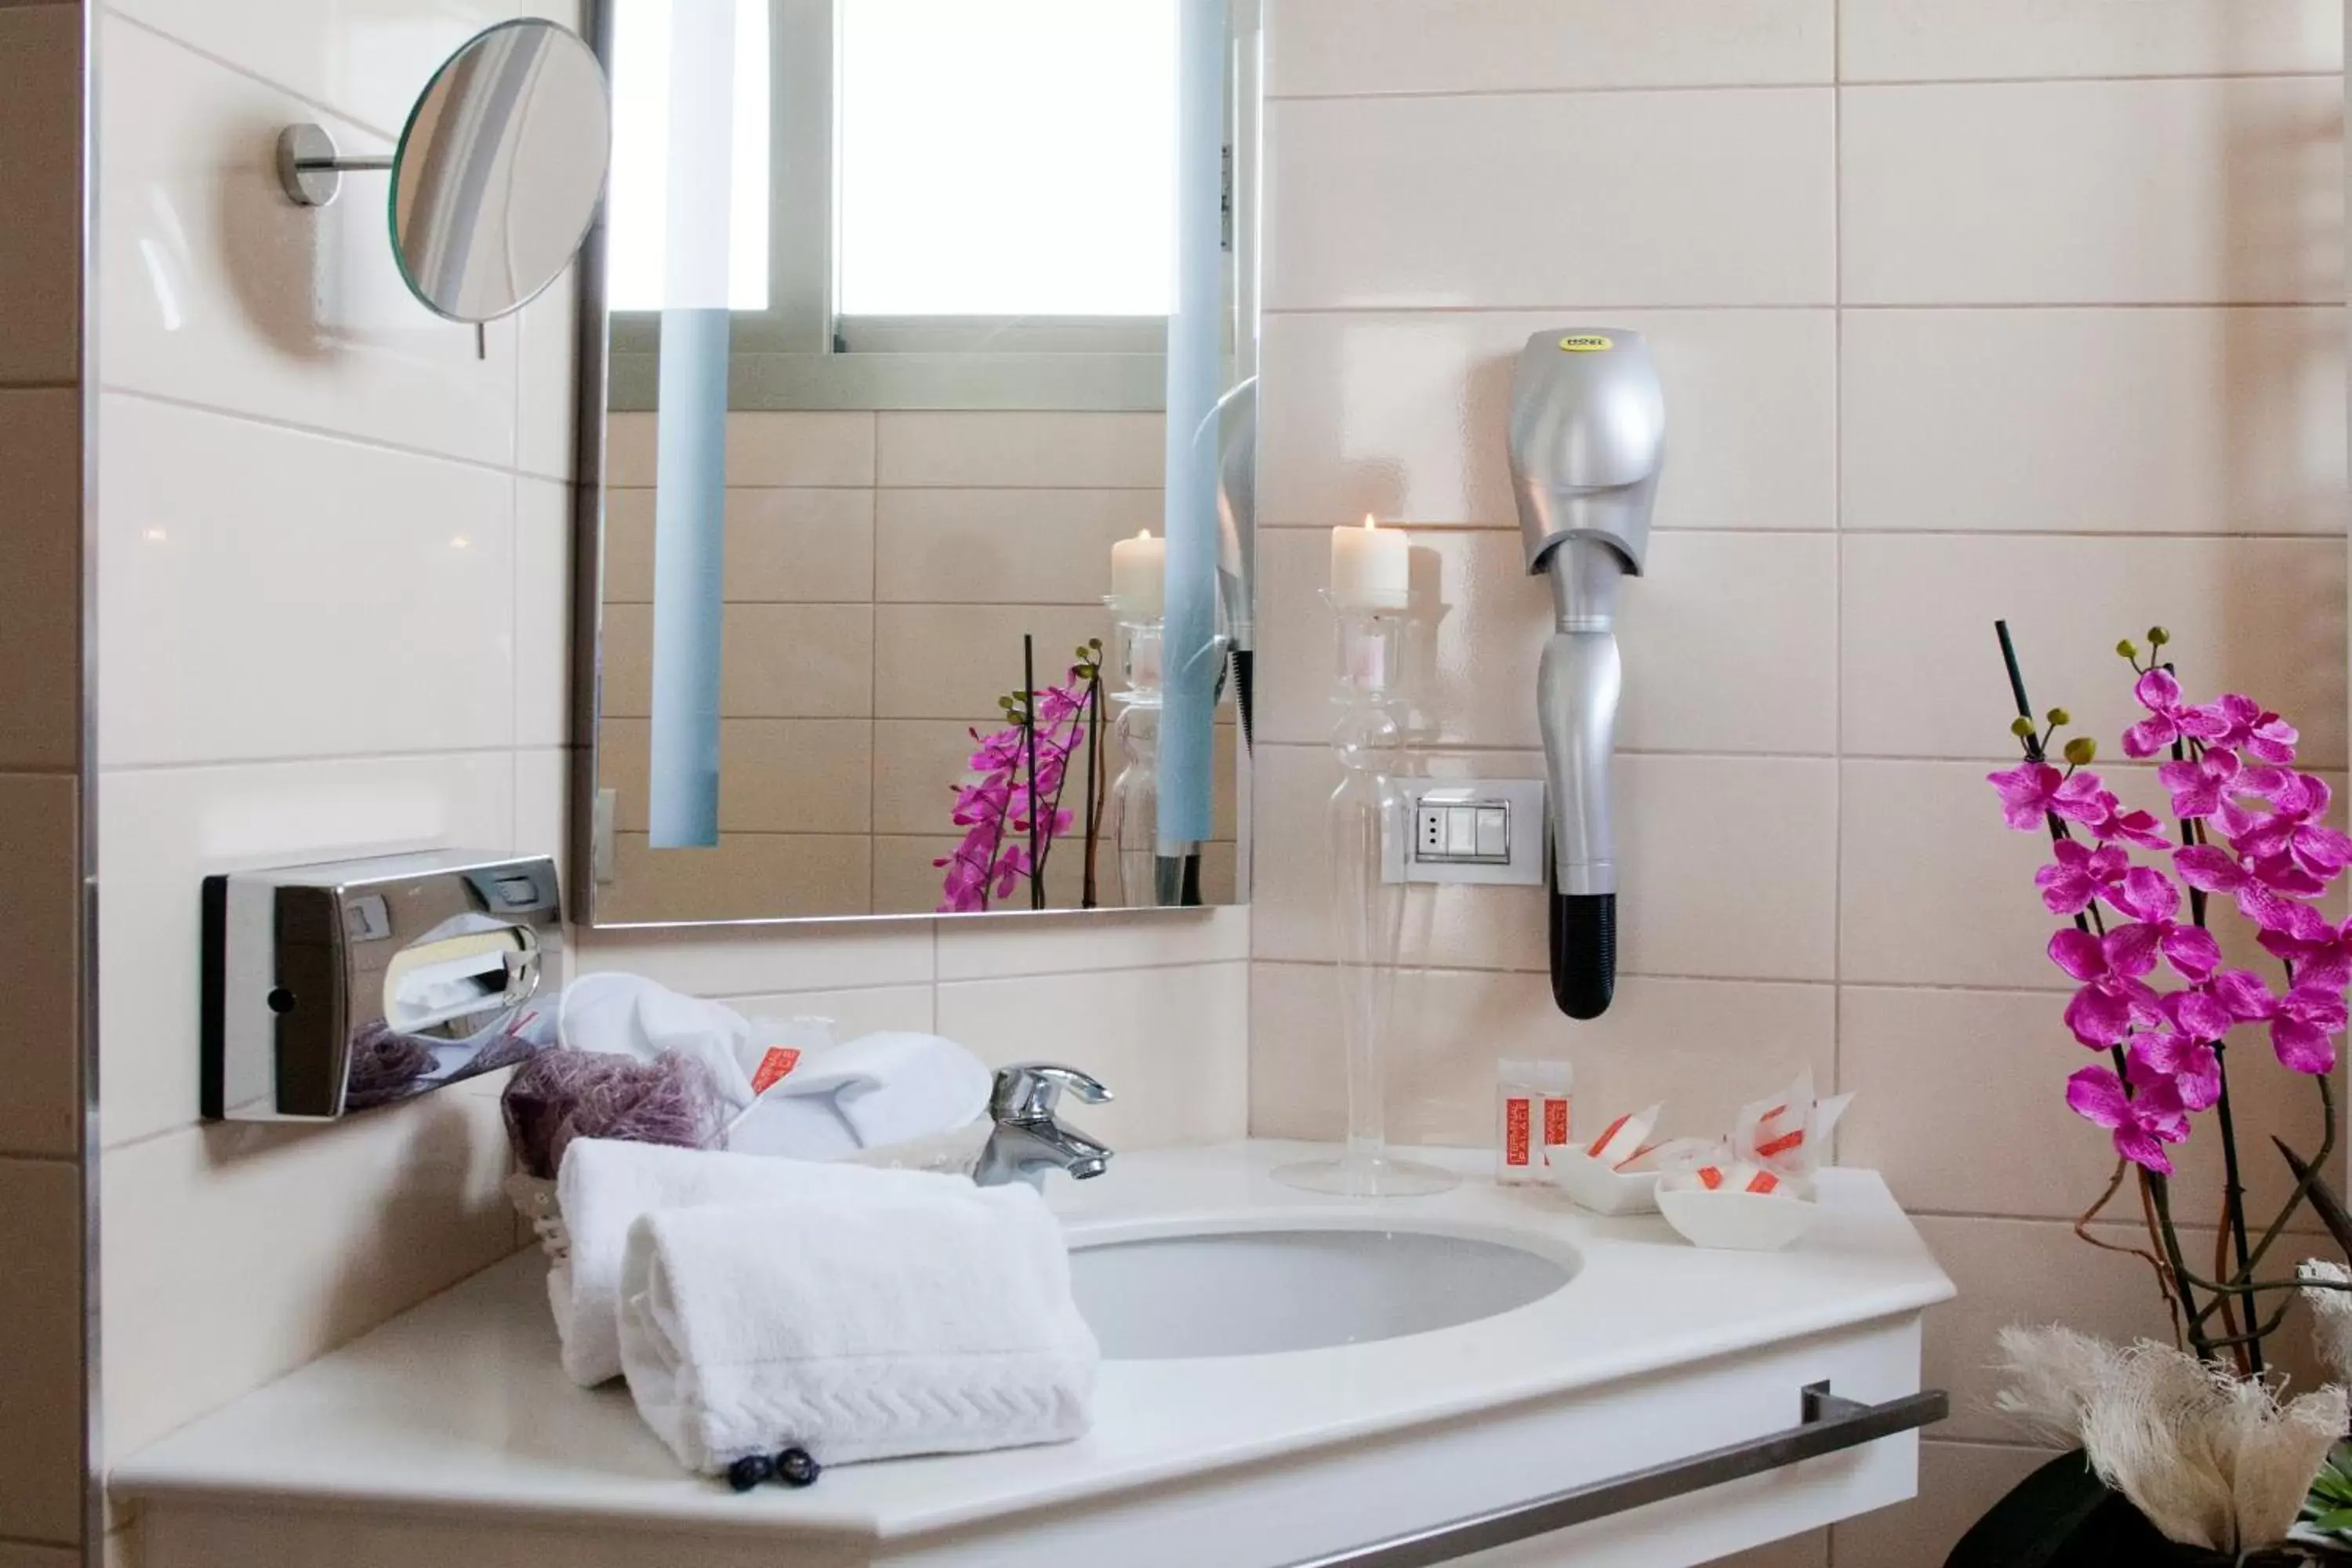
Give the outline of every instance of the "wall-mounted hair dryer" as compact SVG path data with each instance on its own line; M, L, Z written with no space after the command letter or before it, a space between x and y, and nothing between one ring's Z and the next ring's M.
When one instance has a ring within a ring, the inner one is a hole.
M1549 574L1557 625L1540 659L1538 700L1549 786L1549 962L1556 1003L1571 1018L1591 1019L1608 1009L1615 986L1615 870L1611 824L1611 761L1622 671L1612 623L1620 578L1643 570L1652 511L1664 458L1664 414L1662 389L1649 351L1638 332L1568 328L1531 336L1515 367L1508 453L1529 574Z

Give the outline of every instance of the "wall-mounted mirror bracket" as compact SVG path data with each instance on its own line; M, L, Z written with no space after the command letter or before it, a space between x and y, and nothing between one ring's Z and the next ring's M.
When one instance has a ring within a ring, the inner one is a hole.
M288 197L299 205L316 207L330 205L340 192L342 172L390 172L395 163L393 154L342 155L331 132L318 123L305 122L287 126L279 134L276 149L276 165L279 182Z

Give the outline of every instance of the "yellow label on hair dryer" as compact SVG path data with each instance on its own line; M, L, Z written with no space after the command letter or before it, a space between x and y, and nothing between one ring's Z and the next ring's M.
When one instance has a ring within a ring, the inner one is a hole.
M1561 338L1558 346L1562 352L1580 353L1605 352L1613 348L1613 340L1606 336L1595 335L1574 335Z

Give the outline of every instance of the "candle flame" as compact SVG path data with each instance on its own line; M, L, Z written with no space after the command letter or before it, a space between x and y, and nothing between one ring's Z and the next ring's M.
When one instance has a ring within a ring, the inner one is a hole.
M1367 531L1376 530L1376 525L1373 514L1368 512L1364 519L1362 526Z

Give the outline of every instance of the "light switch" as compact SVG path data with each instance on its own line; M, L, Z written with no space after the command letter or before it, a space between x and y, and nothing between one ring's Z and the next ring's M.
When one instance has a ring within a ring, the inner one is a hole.
M1481 860L1498 859L1507 860L1509 853L1509 811L1506 805L1482 805L1476 808L1475 853Z
M1455 805L1448 808L1447 858L1454 859L1475 858L1476 852L1476 811L1475 807Z
M1384 834L1382 879L1519 885L1541 884L1545 785L1541 780L1445 781L1414 778L1384 781L1393 804Z

